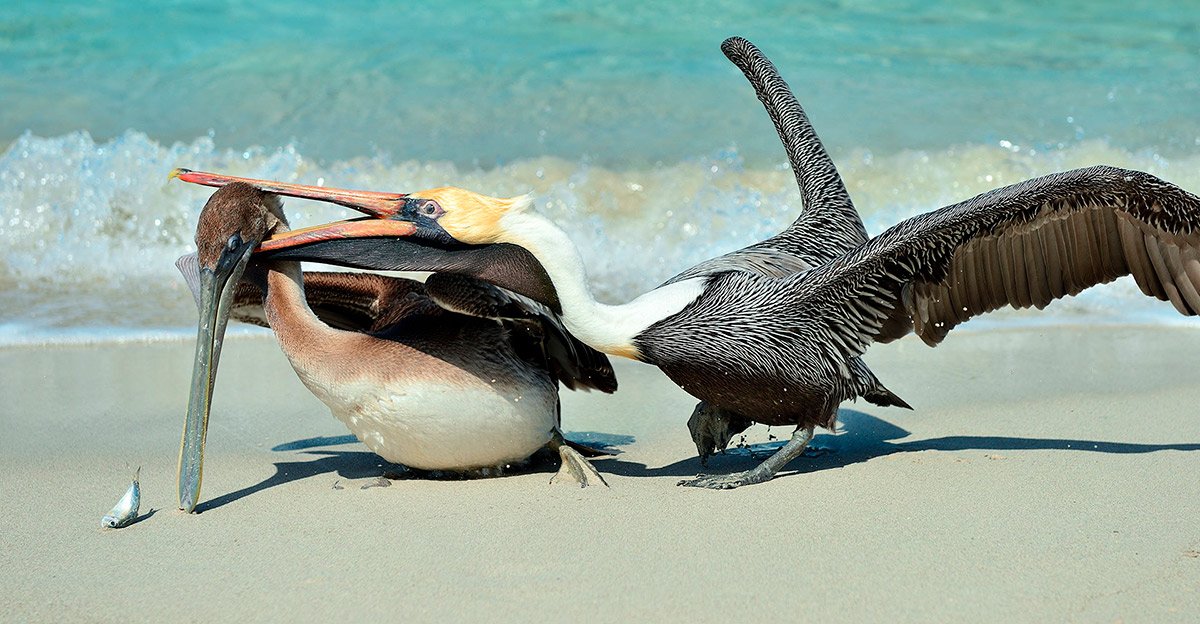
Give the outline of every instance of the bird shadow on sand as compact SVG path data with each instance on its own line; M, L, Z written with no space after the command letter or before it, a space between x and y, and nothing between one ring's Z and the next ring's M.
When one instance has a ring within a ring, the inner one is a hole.
M336 450L321 448L359 443L352 435L307 438L279 444L270 449L275 452L301 451L295 461L274 462L275 474L255 484L213 498L197 505L195 513L204 513L273 487L321 475L337 475L338 479L355 480L383 477L394 480L422 479L441 480L462 480L541 473L553 474L558 468L558 454L541 450L527 461L502 470L466 474L419 471L388 462L372 452L364 450ZM566 432L565 438L612 454L604 457L614 456L622 452L616 447L631 445L635 440L632 436L599 432Z
M267 489L288 483L326 474L334 474L343 479L361 479L380 476L385 472L385 467L392 466L370 451L348 451L328 450L306 451L301 454L303 460L274 462L276 473L257 483L203 502L196 506L196 513L205 513ZM351 442L358 442L351 437Z
M1061 450L1120 454L1145 453L1167 450L1199 451L1200 443L1144 444L1075 439L1054 439L989 436L954 436L902 442L911 433L880 418L854 410L839 410L840 434L818 434L805 455L791 463L779 476L786 476L842 467L893 454L928 450L955 451L973 450L994 451ZM277 452L298 452L295 460L274 462L275 474L259 482L201 503L195 510L199 513L210 511L272 487L321 475L336 475L339 479L354 480L385 476L391 479L420 479L457 480L543 473L552 474L558 469L558 458L554 453L540 452L526 462L498 472L470 475L416 471L390 462L367 450L334 450L327 447L358 443L352 435L307 438L279 444L270 450ZM785 440L731 448L711 458L707 467L702 467L695 455L658 468L620 458L619 447L634 444L633 436L596 432L568 432L568 439L613 453L591 460L601 473L632 477L689 477L701 472L720 474L752 468L784 444ZM687 435L686 429L680 426L680 435Z
M910 436L910 432L875 416L854 410L839 410L839 434L817 434L805 455L790 463L778 476L784 476L842 467L893 454L928 450L951 451L977 450L997 451L1061 450L1121 454L1146 453L1168 450L1200 451L1200 443L1144 444L1075 439L1035 438L992 436L951 436L904 442L898 441ZM700 473L723 474L752 468L785 444L792 431L787 430L779 441L730 448L725 453L710 457L708 467L701 467L698 457L694 456L657 468L617 458L596 460L596 466L602 473L636 477L668 476L689 477ZM681 435L687 435L686 430L681 429Z

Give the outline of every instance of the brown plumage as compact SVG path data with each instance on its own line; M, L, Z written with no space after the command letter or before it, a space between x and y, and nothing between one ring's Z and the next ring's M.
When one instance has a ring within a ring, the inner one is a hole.
M1003 306L1042 307L1051 301L1132 272L1146 294L1175 301L1182 314L1196 315L1187 298L1200 284L1200 202L1195 195L1148 174L1109 167L1093 167L1044 177L1003 188L902 222L846 254L808 272L778 279L736 271L711 277L700 297L685 309L649 327L636 338L642 353L690 393L748 420L778 425L831 426L840 402L863 395L870 384L856 360L872 342L893 339L908 331L888 321L900 315L910 320L921 339L935 346L960 322Z
M364 273L310 271L302 273L306 303L320 321L334 329L394 337L399 324L418 322L453 326L469 319L491 319L495 322L482 324L488 343L492 335L505 335L506 346L530 361L547 367L553 380L572 390L597 390L610 394L617 389L616 378L607 357L573 338L562 326L558 317L540 304L480 280L456 274L432 274L425 283L411 279ZM241 280L235 289L230 312L230 319L269 328L264 307L264 276ZM437 339L449 350L469 350L451 340ZM251 265L247 274L264 271L261 266ZM496 331L496 322L508 331L506 335Z
M298 262L250 262L251 251L267 236L287 229L278 197L237 182L220 188L204 207L196 237L198 251L177 263L196 293L201 315L193 389L181 452L180 507L191 512L198 497L209 402L226 318L269 324L301 381L366 445L387 460L419 469L465 471L498 467L522 460L546 445L559 452L564 464L561 472L582 484L603 483L601 476L560 436L558 385L613 392L617 385L608 358L570 337L549 307L465 275L431 276L427 283L368 274L320 273L303 276Z
M1012 224L998 235L977 236L961 244L950 259L945 278L935 283L923 282L913 293L911 305L923 312L913 317L921 321L916 332L929 343L939 342L950 328L975 314L993 310L1010 303L1018 307L1033 306L1040 309L1056 298L1077 294L1092 284L1104 283L1125 275L1132 275L1144 294L1171 302L1181 314L1193 315L1200 311L1200 299L1195 284L1200 277L1200 242L1194 232L1182 233L1183 220L1169 224L1178 232L1164 231L1152 221L1154 206L1137 205L1136 197L1087 198L1077 194L1056 206L1050 201L1034 215L1022 215L1020 225ZM933 302L948 300L955 302L948 311L927 312Z
M756 469L731 475L699 477L685 484L724 489L766 480L804 449L817 426L832 427L841 402L859 397L883 403L903 403L884 389L860 358L871 343L895 339L913 329L929 344L938 344L959 322L1002 306L1033 307L1130 273L1148 295L1173 302L1183 314L1196 315L1195 296L1200 287L1200 198L1150 174L1101 166L1050 175L996 190L902 222L853 249L806 271L781 276L733 266L667 284L626 305L606 306L592 300L583 283L582 265L566 237L551 222L524 209L499 219L501 230L480 235L525 246L546 268L561 299L568 328L585 342L659 366L676 383L703 402L695 418L706 422L714 440L751 421L799 427L786 446ZM453 236L436 223L413 220L419 235L431 238ZM445 214L470 215L470 206L440 205Z
M904 221L873 238L860 242L861 227L824 152L801 143L817 139L808 132L798 147L814 162L816 177L806 176L806 166L797 167L798 181L813 194L833 201L832 206L805 206L805 214L779 237L701 264L625 305L597 303L588 288L582 259L564 232L525 203L442 189L405 195L405 205L380 206L369 192L289 185L292 194L357 208L392 228L395 241L414 239L448 245L516 244L527 249L545 269L560 300L566 326L584 342L606 352L631 357L660 367L671 379L702 402L697 416L711 425L715 440L750 422L798 426L790 442L755 469L731 475L698 477L683 484L727 489L766 481L805 448L817 426L833 427L840 403L861 397L882 404L902 405L859 359L871 343L894 340L913 330L928 344L937 345L958 323L1003 306L1043 307L1051 301L1129 273L1147 295L1170 301L1184 315L1200 314L1200 198L1150 174L1102 166L1049 175L1003 188ZM831 246L814 244L823 223L837 232ZM196 173L188 180L204 184L226 183L230 178ZM374 245L384 255L390 242L382 234Z
M855 306L843 306L843 311L863 307L862 317L842 315L856 331L849 343L891 337L869 325L880 321L880 309L901 308L912 319L915 332L930 346L941 342L952 328L972 317L1006 306L1044 308L1051 301L1130 274L1145 294L1171 303L1182 315L1200 315L1200 198L1147 173L1101 166L1050 175L988 192L972 199L901 222L862 247L813 274L810 287L843 293Z

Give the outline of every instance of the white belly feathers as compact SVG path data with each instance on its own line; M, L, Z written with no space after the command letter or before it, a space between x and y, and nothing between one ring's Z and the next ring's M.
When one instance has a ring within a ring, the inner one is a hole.
M469 384L432 384L425 380L399 380L386 383L354 381L326 385L296 367L301 380L367 447L388 461L423 470L465 470L498 466L525 459L547 443L556 424L557 388L549 384L527 384L517 389L501 381L491 383L473 378Z

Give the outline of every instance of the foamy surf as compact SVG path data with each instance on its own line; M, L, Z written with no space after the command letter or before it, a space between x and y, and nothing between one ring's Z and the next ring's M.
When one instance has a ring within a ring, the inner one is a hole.
M562 225L582 249L598 297L614 301L630 298L694 263L773 235L799 214L800 201L790 169L783 160L770 167L748 167L735 146L676 162L626 170L552 157L525 159L492 168L465 168L453 163L406 160L384 154L323 163L305 156L297 147L219 149L209 136L166 146L135 130L98 143L84 131L50 138L24 134L0 156L0 344L75 342L91 336L101 340L168 339L189 335L195 308L172 263L179 255L195 250L192 240L197 215L211 190L167 180L166 173L178 166L263 178L379 190L412 191L450 184L500 196L533 192L538 209ZM1047 173L1101 163L1149 171L1192 191L1200 190L1200 155L1167 158L1149 151L1129 152L1100 139L1049 148L1021 146L1002 140L994 144L881 154L858 148L833 154L871 234L903 218L961 200L981 192ZM1128 279L1055 303L1046 311L1003 311L973 322L977 325L1066 322L1180 323L1171 305L1145 298ZM285 206L295 227L349 216L342 208L290 199Z

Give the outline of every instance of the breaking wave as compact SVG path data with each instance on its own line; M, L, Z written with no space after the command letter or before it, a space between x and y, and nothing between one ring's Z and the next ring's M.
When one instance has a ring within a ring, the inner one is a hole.
M172 265L176 257L191 250L196 218L210 190L166 179L169 171L178 166L244 176L378 190L410 191L450 184L498 196L533 192L538 210L563 226L582 249L598 299L615 301L631 297L696 262L770 236L788 224L801 208L790 169L784 161L768 167L748 167L735 146L680 161L627 170L553 157L523 159L492 168L469 168L449 162L397 160L384 153L324 163L307 157L294 146L233 150L217 148L209 136L167 146L135 130L98 143L85 131L56 137L20 136L0 157L0 344L190 336L195 306ZM1103 163L1148 171L1194 191L1200 189L1200 154L1165 158L1152 152L1129 152L1098 139L1050 149L1032 148L1003 141L994 144L957 146L939 151L901 151L882 155L861 148L833 154L870 232L876 233L898 220L1003 185L1050 172ZM1127 279L1035 312L1004 312L986 317L982 324L1093 321L1173 323L1180 320L1169 304L1146 299ZM343 209L292 199L285 205L294 227L347 217Z

